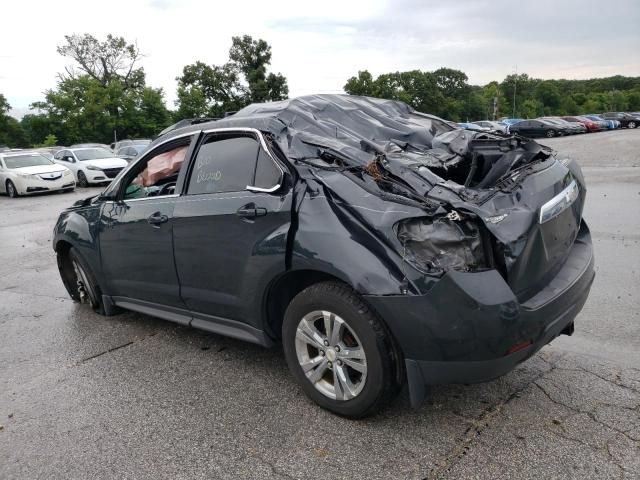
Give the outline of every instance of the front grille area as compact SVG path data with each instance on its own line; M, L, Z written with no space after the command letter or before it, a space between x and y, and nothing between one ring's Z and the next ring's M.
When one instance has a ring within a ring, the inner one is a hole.
M42 174L38 176L43 180L48 181L50 181L57 180L61 178L63 174L61 173L59 173L55 172L57 173L47 174Z
M112 168L110 169L105 169L103 170L105 175L108 177L106 178L115 178L122 169L123 168Z

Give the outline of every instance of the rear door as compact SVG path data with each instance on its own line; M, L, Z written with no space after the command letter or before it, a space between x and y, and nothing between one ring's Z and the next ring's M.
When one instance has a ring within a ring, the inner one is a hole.
M291 177L285 173L286 166L274 155L259 132L247 128L243 130L205 132L188 172L184 193L177 201L174 212L174 251L182 298L196 319L207 321L217 321L221 318L241 321L261 329L260 313L264 293L270 281L285 270L285 256L292 206Z

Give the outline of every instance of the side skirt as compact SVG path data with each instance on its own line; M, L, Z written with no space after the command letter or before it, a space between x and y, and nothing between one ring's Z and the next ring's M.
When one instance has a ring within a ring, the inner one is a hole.
M108 315L113 311L114 307L118 307L152 316L183 325L225 336L261 345L265 347L270 347L274 345L273 340L263 331L239 321L193 312L187 310L134 299L126 297L103 295L103 302Z

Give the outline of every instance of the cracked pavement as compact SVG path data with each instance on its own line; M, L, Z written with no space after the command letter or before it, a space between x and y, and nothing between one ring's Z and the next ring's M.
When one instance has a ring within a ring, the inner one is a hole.
M640 134L625 130L543 141L563 154L574 156L583 166L589 190L585 214L594 238L597 274L590 298L578 318L574 336L559 338L507 375L489 384L437 386L428 402L417 411L409 408L406 390L385 412L363 421L348 421L321 410L304 397L289 374L281 350L270 350L133 313L103 318L70 301L59 279L49 237L58 213L73 201L91 194L97 189L19 199L0 198L0 479L151 478L348 478L353 479L564 478L640 478Z

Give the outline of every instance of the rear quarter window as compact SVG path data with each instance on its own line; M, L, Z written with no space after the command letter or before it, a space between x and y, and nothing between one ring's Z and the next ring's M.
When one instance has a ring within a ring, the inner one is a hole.
M268 189L272 188L280 184L282 175L282 173L273 160L263 149L260 149L255 174L255 179L252 185L259 188Z

